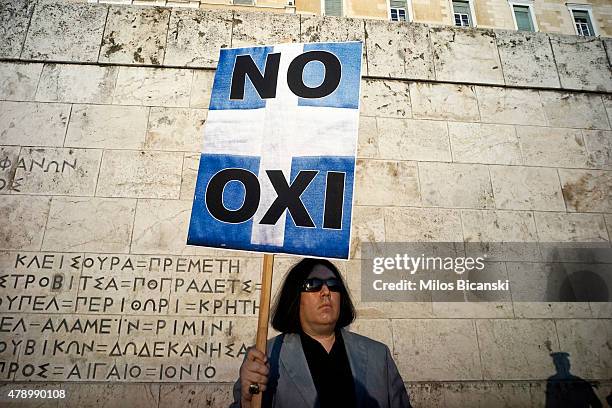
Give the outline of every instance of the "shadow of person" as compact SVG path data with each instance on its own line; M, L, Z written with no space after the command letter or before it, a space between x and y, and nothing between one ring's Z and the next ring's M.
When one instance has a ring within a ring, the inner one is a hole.
M545 408L602 408L602 403L596 395L590 383L570 373L570 367L569 354L565 352L550 353L557 373L547 379Z

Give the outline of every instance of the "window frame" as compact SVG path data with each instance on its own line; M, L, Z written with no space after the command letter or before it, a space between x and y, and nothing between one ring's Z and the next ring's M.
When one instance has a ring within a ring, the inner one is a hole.
M406 0L406 6L405 8L406 18L405 22L413 22L414 20L412 6L412 0ZM393 22L402 22L402 20L398 20L396 21L391 19L391 4L390 0L386 0L388 19L388 21ZM393 8L397 10L404 9L402 8L397 8Z
M345 0L341 0L342 7L342 11L341 16L330 16L333 17L346 17L345 11L346 9L346 2ZM326 16L325 11L325 1L327 0L321 0L321 16Z
M474 0L456 0L461 2L468 3L470 14L468 17L472 24L468 26L457 26L455 22L455 17L454 0L449 0L449 4L451 12L451 26L459 28L470 28L468 27L476 28L478 24L477 23L476 15L474 5Z
M514 24L515 29L518 31L523 31L525 30L519 30L514 8L514 6L519 6L528 7L531 20L534 30L533 32L540 32L537 22L533 1L529 0L508 0Z
M576 22L575 18L574 11L582 11L587 12L593 31L592 37L599 37L599 31L594 18L592 10L592 6L587 4L571 3L565 3L569 11L572 23L574 29L575 35L582 36L580 35L576 26Z

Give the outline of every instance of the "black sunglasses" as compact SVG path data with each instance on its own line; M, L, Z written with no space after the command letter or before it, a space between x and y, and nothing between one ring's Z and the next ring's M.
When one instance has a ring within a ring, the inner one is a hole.
M340 292L342 288L342 284L340 280L336 278L323 279L317 278L309 278L311 279L306 279L302 285L301 290L303 292L317 292L321 290L324 284L327 286L330 291L336 292Z

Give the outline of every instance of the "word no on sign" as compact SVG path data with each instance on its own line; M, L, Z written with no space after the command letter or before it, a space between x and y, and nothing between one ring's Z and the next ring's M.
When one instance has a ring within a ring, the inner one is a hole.
M214 81L200 162L187 244L221 248L348 259L359 112L359 99L362 44L358 42L332 43L288 44L246 48L222 49Z

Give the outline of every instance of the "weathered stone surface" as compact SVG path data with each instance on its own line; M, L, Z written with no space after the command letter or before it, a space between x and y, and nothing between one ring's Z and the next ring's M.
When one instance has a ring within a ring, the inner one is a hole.
M350 331L366 336L377 341L379 341L387 345L392 353L393 351L393 337L391 324L389 320L371 319L357 319L350 327Z
M372 207L354 206L352 214L351 258L354 259L361 256L362 243L367 242L375 245L385 241L385 232L384 213L382 208L378 207Z
M183 108L166 108L152 107L149 118L149 122L146 134L145 147L147 149L171 151L179 151L200 152L202 147L203 136L203 129L207 114L207 110Z
M229 406L233 401L232 390L233 384L162 384L161 389L158 408L171 408L180 406L187 407L222 407Z
M480 117L478 109L478 104L474 87L470 86L449 84L415 83L410 83L410 96L412 104L412 110L414 118L444 119L468 122L480 121Z
M521 319L534 319L567 318L591 318L593 314L591 309L588 303L572 302L515 302L513 303L514 313L515 317Z
M503 70L504 78L506 85L511 85L556 88L560 87L557 69L548 36L544 33L520 31L508 31L496 30L495 35Z
M190 107L197 108L208 109L209 107L210 100L214 77L215 71L207 70L194 70L193 79L191 90Z
M35 9L33 14L22 54L22 58L38 60L56 61L97 62L104 27L108 9L104 6L89 4L74 4L47 2L41 2Z
M425 404L421 406L443 406L447 408L478 407L478 408L495 407L532 407L534 408L544 406L545 386L537 382L520 381L516 382L504 381L500 382L496 381L489 381L467 382L461 381L461 382L441 384L438 388L440 396L441 403Z
M436 79L442 81L494 84L504 85L504 81L501 64L495 40L495 33L491 30L442 27L431 27L430 32L433 48Z
M589 167L600 168L610 170L612 169L612 131L595 131L583 130L582 132L585 145L589 157L588 161Z
M420 198L416 163L412 162L384 161L376 160L357 160L355 179L355 204L360 205L396 206L420 205Z
M144 64L161 65L164 55L170 10L162 8L111 7L110 6L102 41L102 45L98 62L125 64Z
M365 25L368 66L368 75L373 76L410 79L417 79L434 80L434 72L428 26L414 23L404 23L390 24L386 21L366 20Z
M103 155L96 195L108 197L166 198L179 198L180 190L183 154L171 152L157 152L106 150Z
M64 104L49 104L22 102L0 102L0 144L7 145L48 146L62 146L68 121L71 106Z
M402 319L393 321L394 347L394 357L400 373L403 377L412 381L419 381L434 380L438 381L453 380L473 380L482 378L477 340L474 322L468 319L456 320L439 319L433 320L415 320Z
M480 165L449 163L418 163L420 185L423 204L429 206L467 208L495 208L488 167Z
M589 129L610 129L610 125L606 116L606 111L602 102L601 96L596 94L574 93L564 93L553 91L540 91L540 95L548 122L548 126L557 127L563 127Z
M537 241L536 226L534 222L534 218L531 212L503 211L467 210L461 210L461 216L463 224L465 242L532 242Z
M589 158L585 148L581 130L559 128L518 126L516 129L520 143L525 165L557 167L574 167L583 168L588 167Z
M191 83L193 74L192 70L182 69L167 69L151 68L129 67L120 67L113 99L113 104L130 105L144 105L178 107L189 107Z
M186 66L215 68L218 61L220 48L226 48L230 46L232 25L232 11L193 10L173 9L170 18L169 32L164 64L172 66Z
M464 303L458 302L441 302L437 301L432 303L433 313L436 318L454 318L458 319L469 318L514 318L513 305L509 298L508 301L500 302L469 302Z
M571 35L549 34L555 59L557 65L562 88L612 92L612 71L601 40L597 37L587 37Z
M542 379L550 377L553 366L550 353L560 351L553 320L490 320L477 320L476 324L483 368L484 379L506 380L517 379Z
M435 161L451 161L451 156L448 135L448 129L445 122L437 121L401 119L377 118L378 132L378 145L380 157L385 159L408 160Z
M113 92L119 69L118 67L105 67L90 65L75 65L45 64L40 80L36 94L36 100L46 102L51 101L79 103L110 104L112 101Z
M360 116L359 123L357 157L362 158L376 158L379 156L378 147L378 133L376 119L375 117Z
M535 218L537 226L539 240L542 242L600 242L609 240L603 216L599 214L558 213L547 212L535 212Z
M46 221L49 214L50 198L46 197L36 197L5 195L0 195L0 212L3 218L2 224L3 226L0 230L0 249L25 250L36 251L40 249Z
M18 400L20 399L12 399L14 400L3 401L3 408L59 408L61 399L38 399L30 401L26 399ZM11 390L20 389L30 391L28 390L43 392L52 389L53 385L46 383L41 384L37 383L22 383L18 384L12 383L5 383L0 385L0 392L4 395L8 395ZM15 341L19 341L16 337Z
M19 191L23 193L38 194L51 194L85 196L93 196L95 189L102 151L94 149L76 149L54 148L43 149L37 148L21 148L20 161L15 174L15 180L19 180L20 184Z
M0 64L0 99L9 100L29 101L33 100L41 73L43 64L35 63L20 63L4 62Z
M261 13L256 13L240 11L234 11L231 42L232 47L241 47L257 45L265 45L295 42L299 42L300 28L300 16L291 14Z
M532 90L514 89L499 87L485 87L479 86L475 88L478 99L478 105L482 122L494 123L517 124L546 126L546 119L540 98L539 93Z
M566 210L563 202L559 180L556 169L529 167L505 166L492 166L490 170L496 207L499 209L522 210L561 211Z
M72 111L65 142L65 147L79 147L125 149L143 149L149 108L136 106L88 105L74 105Z
M560 349L568 353L572 368L571 372L575 375L587 379L608 379L612 373L612 350L610 346L610 340L612 337L612 326L609 319L578 320L564 319L556 322L560 345Z
M387 242L461 242L463 239L460 212L456 210L452 210L429 208L385 208L384 212L385 222L385 237Z
M506 164L515 165L523 163L519 143L514 126L508 125L483 124L473 123L448 122L449 133L452 152L453 161L458 162L493 164Z
M0 146L0 194L9 194L16 188L18 189L19 180L15 181L15 173L17 168L19 156L21 148L20 146Z
M144 408L156 406L160 395L160 384L114 384L110 383L102 384L92 383L94 384L68 384L65 388L68 397L61 403L64 408L81 408L97 406L104 406L104 408L119 408L123 407Z
M183 162L182 175L180 197L181 200L193 200L195 191L195 187L197 179L197 175L199 167L200 154L185 154Z
M407 82L366 79L361 81L361 99L360 114L367 116L402 118L411 118L412 114L409 87Z
M128 253L136 203L135 199L80 198L54 197L52 202L42 247L42 250L52 251Z
M568 211L585 212L612 212L612 171L584 170L575 170L559 169L559 174L566 206Z
M25 0L2 0L0 3L0 57L5 58L19 58L21 53L23 44L25 40L31 16L33 12L36 2Z

